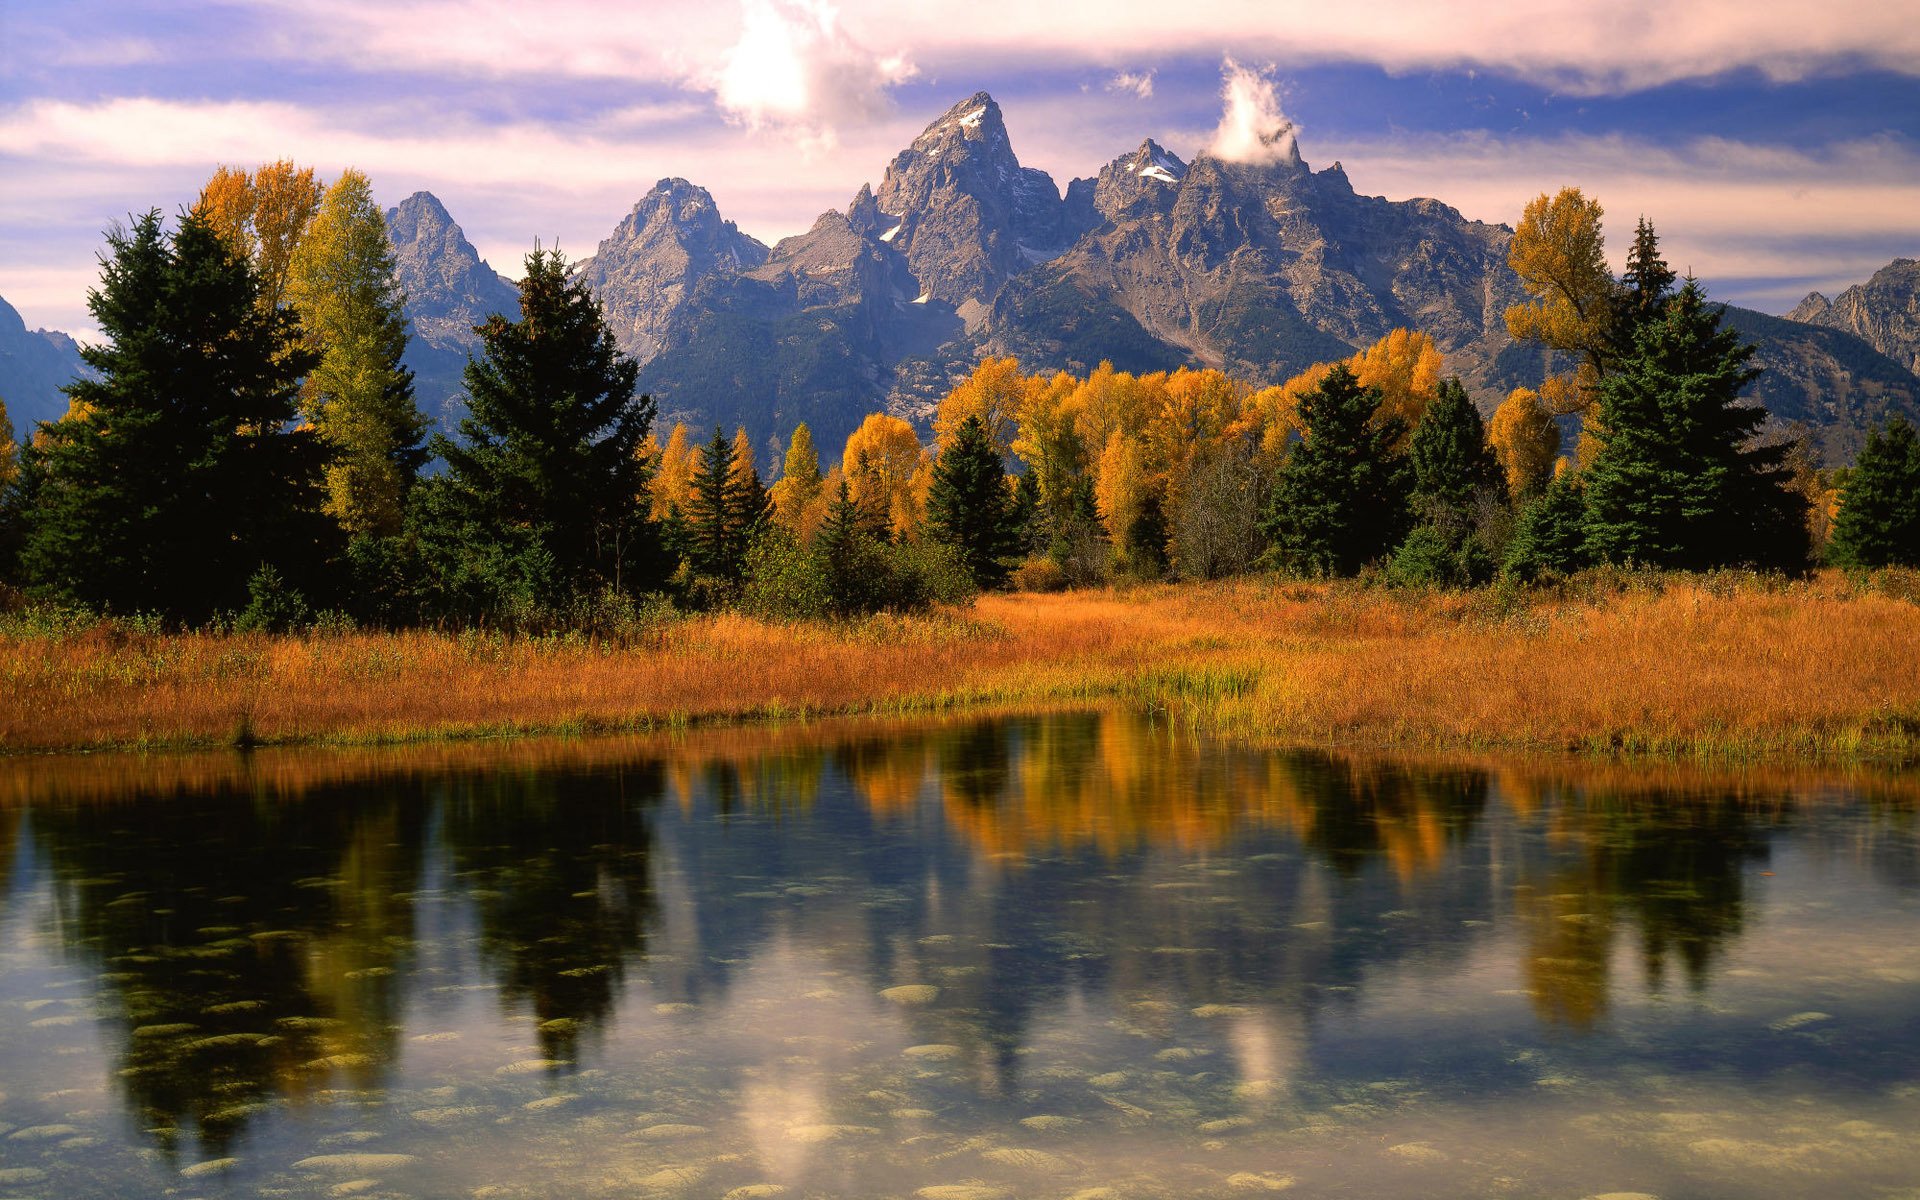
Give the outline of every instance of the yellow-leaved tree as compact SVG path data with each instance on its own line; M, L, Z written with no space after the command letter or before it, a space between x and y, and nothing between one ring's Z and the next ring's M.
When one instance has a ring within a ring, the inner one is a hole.
M910 424L885 412L869 414L846 442L842 462L850 496L874 521L882 522L894 536L909 536L918 529L931 481L931 459L922 448Z
M1517 500L1542 490L1552 477L1561 442L1561 432L1536 391L1526 388L1519 388L1512 391L1495 412L1489 426L1488 439L1505 474L1510 495Z
M365 175L349 168L326 192L319 209L296 246L287 271L286 300L300 313L305 340L320 360L302 383L301 413L333 452L326 474L326 509L351 536L388 536L399 533L406 491L428 456L421 444L430 423L414 402L412 372L401 363L407 344L406 321L384 218Z
M809 425L801 423L795 429L785 455L782 476L770 490L776 518L782 526L803 539L810 538L821 514L820 499L823 493L824 481Z
M660 452L652 483L651 514L656 520L663 520L675 514L683 515L688 512L696 463L689 430L684 422L677 422L671 431L667 442Z
M1379 390L1382 398L1375 417L1377 423L1397 418L1404 426L1399 445L1404 446L1437 394L1444 360L1429 334L1397 328L1349 360L1349 365L1361 385Z
M221 165L210 178L194 207L238 253L252 260L261 284L260 307L270 311L285 302L290 270L296 248L320 208L323 192L312 168L296 168L289 159L264 164L252 173Z
M1616 285L1605 260L1601 205L1571 186L1550 197L1543 193L1528 203L1509 247L1509 262L1530 300L1508 307L1504 317L1511 337L1533 341L1574 358L1577 364L1573 376L1550 379L1539 389L1543 400L1556 413L1585 412L1593 406L1597 384L1605 372Z
M1010 452L1029 381L1021 372L1017 360L1011 357L988 357L980 362L971 374L942 399L937 408L934 425L937 446L942 449L951 444L959 429L970 416L979 418L995 448L1004 459Z

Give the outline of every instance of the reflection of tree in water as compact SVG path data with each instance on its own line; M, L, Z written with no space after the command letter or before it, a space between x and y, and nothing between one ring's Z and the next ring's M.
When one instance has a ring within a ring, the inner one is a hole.
M1744 924L1744 867L1768 854L1760 825L1776 810L1734 797L1651 794L1630 796L1590 796L1583 803L1567 802L1556 815L1556 832L1576 846L1578 859L1521 884L1516 895L1529 944L1528 974L1537 1014L1546 1023L1591 1028L1607 1011L1613 946L1624 923L1637 926L1642 969L1651 988L1660 989L1675 964L1693 991L1705 988L1715 957Z
M446 793L444 836L455 870L470 892L479 924L482 951L496 973L505 1002L530 1008L546 1058L575 1062L580 1034L604 1022L613 1009L628 960L645 952L647 920L654 906L649 877L651 837L646 811L662 793L662 777L657 764L628 769L494 776L460 781Z
M1354 762L1323 754L1301 753L1285 757L1302 810L1295 826L1304 843L1343 876L1352 877L1371 862L1384 858L1403 881L1438 867L1453 846L1463 840L1486 808L1490 783L1486 772L1470 769L1428 770Z
M342 1075L357 1088L377 1087L391 1057L400 1003L394 979L411 957L412 913L403 896L413 888L421 855L421 805L389 791L361 789L313 794L295 803L229 789L202 795L140 795L106 806L52 806L34 811L34 826L54 868L57 935L70 954L95 962L119 1009L121 1084L142 1125L172 1154L190 1132L212 1156L226 1152L254 1113L276 1100L329 1086Z

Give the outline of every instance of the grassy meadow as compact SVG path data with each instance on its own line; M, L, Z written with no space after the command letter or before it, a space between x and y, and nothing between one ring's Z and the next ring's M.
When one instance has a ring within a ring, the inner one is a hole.
M1920 747L1920 608L1911 576L1864 582L1831 572L1793 583L1750 576L1588 576L1554 589L1444 593L1257 577L1207 584L983 596L972 609L836 623L771 624L734 613L667 617L612 637L514 635L485 632L156 633L122 623L57 625L15 617L0 625L0 752L249 744L413 742L513 734L633 731L738 722L1112 703L1150 710L1181 726L1258 742L1338 746L1639 753L1692 758L1907 757Z

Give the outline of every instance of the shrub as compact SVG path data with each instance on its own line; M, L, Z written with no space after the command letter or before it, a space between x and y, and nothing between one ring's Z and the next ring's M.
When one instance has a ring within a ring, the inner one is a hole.
M277 569L265 563L255 571L248 583L249 603L235 618L234 631L245 633L257 632L284 633L307 624L311 616L311 609L303 595L285 581Z

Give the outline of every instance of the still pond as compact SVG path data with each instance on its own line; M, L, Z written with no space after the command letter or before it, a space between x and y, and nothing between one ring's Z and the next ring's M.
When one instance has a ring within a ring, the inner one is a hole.
M926 1200L1097 1197L1920 1197L1920 778L1894 771L1721 771L1529 761L1362 758L1238 748L1113 712L486 746L0 761L0 1197L917 1197Z

